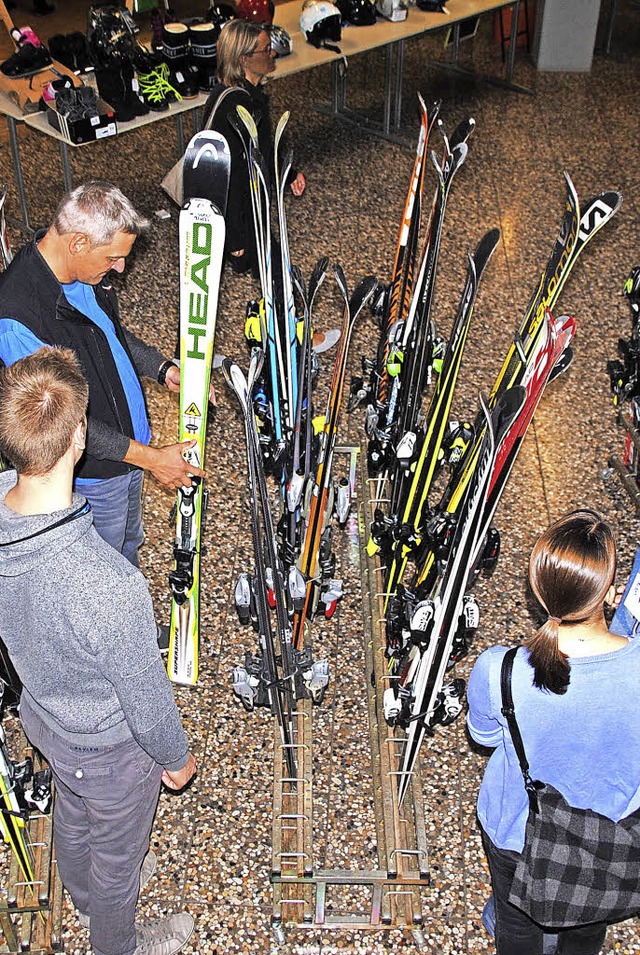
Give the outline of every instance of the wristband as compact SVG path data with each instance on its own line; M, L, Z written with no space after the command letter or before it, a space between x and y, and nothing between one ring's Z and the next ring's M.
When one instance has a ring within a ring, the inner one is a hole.
M165 385L167 373L170 367L177 367L173 361L169 360L165 360L161 365L158 372L157 380L160 385Z

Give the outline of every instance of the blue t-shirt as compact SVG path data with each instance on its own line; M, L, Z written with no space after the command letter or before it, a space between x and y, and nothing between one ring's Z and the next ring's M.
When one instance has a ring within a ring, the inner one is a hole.
M535 688L526 649L521 649L515 658L512 679L514 705L532 778L551 784L576 808L589 808L617 821L640 807L640 710L637 703L640 690L640 640L630 640L626 646L610 653L570 659L570 685L562 696ZM475 742L495 749L488 762L480 790L477 809L480 823L496 847L522 851L529 805L520 768L505 718L501 712L500 673L506 647L494 646L481 654L472 671L468 688L468 728Z
M611 632L621 635L636 637L640 629L640 619L637 615L640 611L640 602L637 598L640 594L640 547L636 552L631 573L619 605L610 626Z
M135 440L143 444L150 444L151 434L142 390L137 374L126 352L117 337L113 323L98 304L93 286L77 281L62 285L65 296L69 303L101 329L105 334L116 365L128 405L133 427ZM7 366L39 349L44 343L20 322L4 317L0 322L0 357ZM77 478L75 484L79 486L94 483L96 479L87 479Z

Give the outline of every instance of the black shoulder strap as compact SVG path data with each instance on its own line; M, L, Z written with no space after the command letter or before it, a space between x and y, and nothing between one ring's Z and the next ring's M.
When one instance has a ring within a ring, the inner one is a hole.
M528 794L531 807L534 811L538 812L538 807L536 791L538 787L531 777L529 771L529 765L526 755L522 738L516 718L511 685L513 665L518 649L514 647L507 651L503 659L500 682L502 703L501 713L505 716L523 776L526 790Z

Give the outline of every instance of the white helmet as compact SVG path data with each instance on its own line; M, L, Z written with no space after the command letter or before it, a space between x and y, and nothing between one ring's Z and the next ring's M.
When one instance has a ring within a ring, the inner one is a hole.
M333 45L341 40L341 25L342 17L338 8L332 3L327 0L305 0L300 18L300 29L308 42L317 47L325 47L340 52L339 48Z
M376 8L383 17L392 22L399 22L405 20L408 14L408 6L406 0L376 0Z

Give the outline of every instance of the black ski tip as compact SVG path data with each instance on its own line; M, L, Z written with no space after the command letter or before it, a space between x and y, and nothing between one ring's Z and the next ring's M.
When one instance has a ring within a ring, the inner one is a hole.
M312 271L309 283L309 290L316 290L323 282L329 269L330 261L328 256L322 256L317 261Z
M227 202L231 165L231 156L227 140L218 132L211 130L204 130L193 136L185 153L183 168L183 191L185 204L189 199L201 198L210 201L221 215L225 215Z
M320 284L324 279L329 269L330 261L328 256L322 256L317 261L312 272L309 284L310 287Z
M471 116L462 120L455 128L449 142L450 151L453 152L456 147L465 144L466 146L466 141L475 130L476 122Z
M292 264L291 271L292 278L297 290L306 307L307 297L307 289L301 268L296 264Z
M349 302L349 310L352 318L356 316L377 291L379 284L376 276L371 275L362 279L354 291Z
M429 109L428 114L428 122L429 126L431 126L439 114L441 107L442 103L442 99L438 99L432 103Z
M552 369L548 379L548 384L555 380L558 376L568 370L572 363L574 358L574 350L571 344L567 346L558 359Z
M344 271L339 263L334 263L333 269L336 282L338 285L347 306L349 302L349 295L347 283Z
M473 259L477 275L480 275L491 257L500 239L500 228L493 228L486 233L479 242L473 254Z

